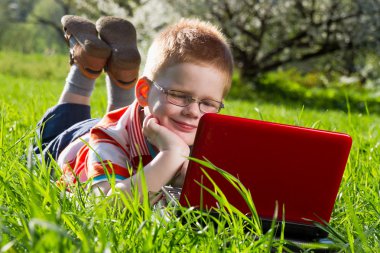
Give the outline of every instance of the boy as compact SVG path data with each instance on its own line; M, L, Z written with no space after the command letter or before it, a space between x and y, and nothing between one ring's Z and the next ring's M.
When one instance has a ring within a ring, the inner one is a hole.
M89 180L95 193L108 195L113 194L104 169L110 174L114 173L117 181L115 187L128 194L131 190L131 184L137 182L140 188L140 173L135 170L142 160L148 192L157 192L168 183L181 186L186 172L190 149L193 144L200 117L205 113L218 113L223 106L222 100L229 91L233 68L233 61L230 49L224 36L212 25L198 20L183 20L167 28L156 37L148 52L146 64L142 77L136 81L140 59L136 45L135 31L132 25L124 20L110 17L102 18L96 22L96 26L87 20L73 16L65 16L62 20L63 26L70 44L73 65L66 81L59 103L45 114L40 124L40 132L45 154L49 152L63 170L63 181L71 185L77 177L82 182ZM107 73L109 109L114 109L123 103L127 105L128 92L134 86L136 100L132 104L110 112L101 121L90 119L89 101L94 81L104 67ZM116 89L124 95L112 93Z

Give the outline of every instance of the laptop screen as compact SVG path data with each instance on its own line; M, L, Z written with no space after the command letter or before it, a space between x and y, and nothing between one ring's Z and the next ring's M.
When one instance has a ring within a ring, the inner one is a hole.
M282 219L283 213L286 222L305 223L312 223L307 220L320 221L329 221L352 143L350 136L340 133L325 131L236 117L217 114L206 114L201 118L191 156L198 159L207 160L216 166L238 178L250 192L258 214L261 218L268 219L273 218L276 203L278 203L278 219ZM190 161L179 203L184 206L194 206L208 209L217 208L219 204L214 197L202 188L200 184L212 191L215 190L211 182L202 171L202 167L225 195L228 201L242 212L246 214L252 213L239 192L219 173L196 162ZM281 212L284 206L285 213Z

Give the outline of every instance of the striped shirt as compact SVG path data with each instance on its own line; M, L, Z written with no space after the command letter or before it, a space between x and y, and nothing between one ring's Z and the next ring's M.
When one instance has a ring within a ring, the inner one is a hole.
M77 179L81 182L85 182L91 178L93 184L107 180L107 174L114 175L116 180L122 180L129 177L136 172L141 161L143 166L152 160L148 147L142 132L140 112L142 109L136 101L129 106L110 112L96 125L92 128L90 132L70 143L60 154L58 158L58 164L63 171L63 175L60 181L69 185L75 183Z

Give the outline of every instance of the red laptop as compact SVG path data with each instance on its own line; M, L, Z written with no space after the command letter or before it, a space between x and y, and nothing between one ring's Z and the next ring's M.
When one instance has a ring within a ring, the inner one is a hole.
M240 180L246 188L250 190L257 212L263 222L264 228L272 219L277 201L279 209L278 220L283 220L281 209L285 206L285 234L296 237L304 237L308 239L321 238L328 235L315 226L312 221L321 222L329 222L352 143L351 137L346 134L281 124L217 114L206 114L201 118L191 156L202 160L207 159L216 166L230 173ZM201 167L208 173L221 189L230 203L236 207L242 212L249 215L250 211L246 203L236 189L217 172L190 161L184 185L180 197L180 205L202 207L208 209L218 207L218 203L211 195L201 188L197 182L201 182L206 187L213 190L212 184L202 172Z

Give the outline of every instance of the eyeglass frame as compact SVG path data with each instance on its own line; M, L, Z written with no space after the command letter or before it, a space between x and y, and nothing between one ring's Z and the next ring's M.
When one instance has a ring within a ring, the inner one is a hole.
M225 108L223 102L214 100L212 99L201 99L195 98L185 92L176 90L166 89L160 86L156 81L152 81L153 85L160 91L164 94L166 95L166 100L171 104L181 107L186 107L195 102L198 104L199 109L203 114L208 113L219 113L221 109ZM187 101L189 101L188 104L184 105L179 105L170 101L169 96L169 95L173 95L169 93L172 92L180 92L187 96ZM215 112L204 112L201 108L201 103L205 101L206 100L210 100L219 104L219 107L217 111Z

